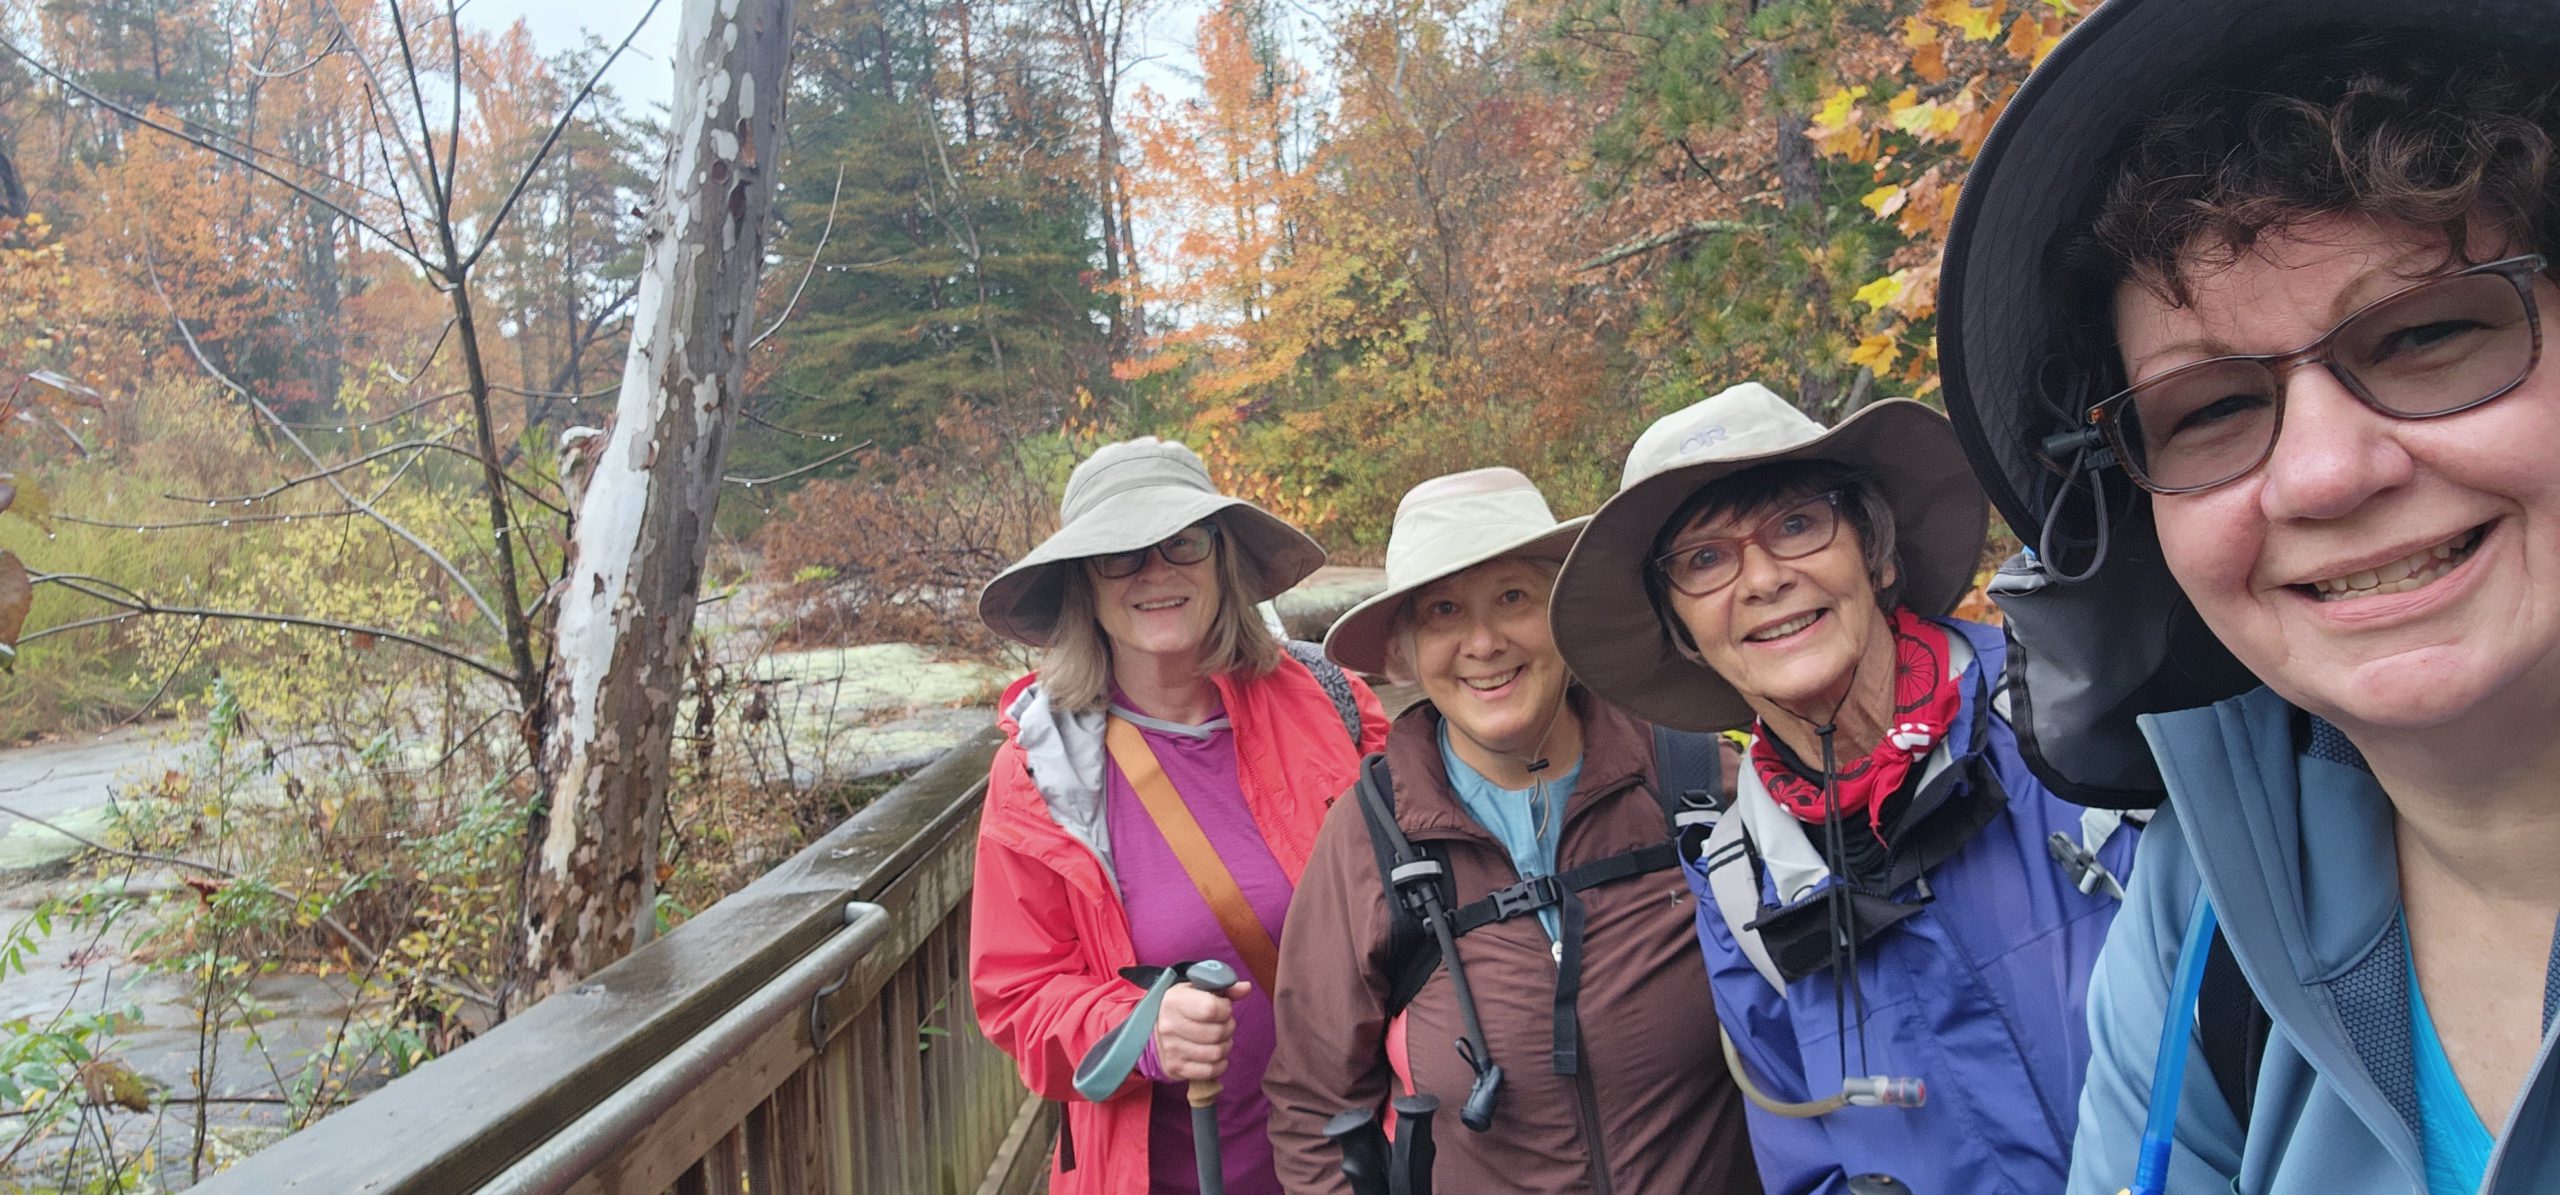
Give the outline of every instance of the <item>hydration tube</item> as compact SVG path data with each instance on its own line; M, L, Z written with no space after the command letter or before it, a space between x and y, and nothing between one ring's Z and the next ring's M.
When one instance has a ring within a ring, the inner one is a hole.
M2155 1060L2153 1083L2133 1184L2124 1195L2165 1195L2183 1081L2208 954L2219 923L2210 901L2200 896L2183 940L2168 999L2167 1012Z
M1752 1104L1774 1115L1794 1119L1818 1118L1847 1106L1920 1108L1926 1101L1926 1084L1919 1079L1884 1076L1846 1076L1839 1092L1820 1099L1805 1101L1784 1101L1768 1095L1752 1080L1728 1032L1719 1028L1723 1055L1729 1072L1743 1094Z

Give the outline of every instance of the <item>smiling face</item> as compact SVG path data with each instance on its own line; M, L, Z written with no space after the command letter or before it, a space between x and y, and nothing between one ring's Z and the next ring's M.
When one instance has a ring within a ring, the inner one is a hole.
M1857 526L1845 518L1828 546L1796 559L1779 559L1756 542L1740 550L1740 571L1731 583L1700 597L1670 589L1664 599L1693 639L1700 660L1732 686L1764 717L1787 711L1819 722L1840 705L1863 660L1872 660L1879 676L1890 677L1895 654L1890 625L1878 600L1878 588L1895 580L1890 562L1881 577L1870 574ZM1701 515L1668 539L1673 552L1703 541L1749 535L1792 501Z
M1160 551L1148 550L1143 567L1130 577L1104 578L1090 560L1082 563L1094 595L1097 618L1117 661L1126 653L1137 653L1177 667L1196 666L1220 609L1219 555L1232 549L1221 540L1210 558L1188 565L1171 565Z
M1556 715L1570 677L1550 634L1547 613L1554 572L1536 564L1506 556L1417 589L1410 598L1411 656L1416 679L1436 709L1471 740L1504 755L1535 756Z
M2281 431L2266 462L2218 489L2153 498L2159 536L2171 571L2208 625L2247 667L2288 700L2347 729L2419 730L2453 722L2500 700L2544 720L2560 687L2560 472L2551 455L2560 442L2560 370L2549 358L2560 342L2560 291L2539 277L2532 283L2546 342L2544 360L2519 387L2485 406L2432 420L2393 419L2362 404L2323 368L2296 368L2286 377ZM2194 276L2192 306L2175 307L2136 284L2120 290L2115 324L2129 377L2137 381L2209 356L2286 351L2314 339L2355 307L2438 271L2442 244L2405 229L2331 217L2267 239L2232 265ZM2495 243L2470 245L2475 261L2504 256Z

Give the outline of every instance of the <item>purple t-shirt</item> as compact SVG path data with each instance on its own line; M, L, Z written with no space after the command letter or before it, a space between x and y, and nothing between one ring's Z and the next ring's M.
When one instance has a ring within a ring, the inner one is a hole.
M1131 714L1164 772L1272 937L1277 942L1294 886L1260 833L1242 796L1234 735L1221 711L1197 728L1149 718L1115 690L1115 709ZM1251 974L1116 763L1109 770L1108 831L1137 959L1144 966L1214 958L1226 961L1248 979ZM1261 1082L1276 1040L1270 995L1258 989L1235 1004L1236 1032L1218 1106L1225 1183L1230 1195L1281 1195L1266 1129L1269 1112ZM1186 1084L1159 1080L1154 1085L1149 1153L1151 1195L1198 1195ZM1152 1048L1145 1069L1154 1076Z

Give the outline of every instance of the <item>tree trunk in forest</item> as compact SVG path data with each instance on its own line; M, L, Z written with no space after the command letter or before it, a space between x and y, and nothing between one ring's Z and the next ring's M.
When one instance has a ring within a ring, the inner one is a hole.
M558 991L645 943L653 928L658 843L668 794L670 744L729 438L739 404L778 161L792 18L792 0L686 0L680 34L674 143L652 218L630 349L614 416L604 435L580 439L588 470L556 599L555 647L539 712L541 788L527 825L522 920L507 1002L512 1011Z
M1819 168L1809 134L1810 116L1793 106L1796 102L1788 87L1789 55L1774 45L1764 55L1769 84L1769 102L1775 121L1777 169L1786 223L1814 238L1823 238ZM1808 363L1797 379L1797 405L1816 418L1824 418L1842 395L1841 379L1821 364ZM1819 267L1809 271L1799 289L1799 297L1818 322L1833 309L1830 288Z

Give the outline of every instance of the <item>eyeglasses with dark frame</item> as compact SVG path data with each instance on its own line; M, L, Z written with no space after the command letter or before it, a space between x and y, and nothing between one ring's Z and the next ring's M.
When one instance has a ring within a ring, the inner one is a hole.
M1201 523L1189 527L1149 547L1090 557L1096 575L1106 579L1121 579L1135 575L1144 569L1149 553L1159 554L1167 563L1178 567L1197 564L1210 558L1221 533L1216 523Z
M1651 562L1656 573L1672 588L1691 598L1707 597L1733 583L1741 575L1743 548L1754 543L1775 559L1798 559L1819 552L1834 542L1841 520L1839 511L1840 491L1827 491L1774 514L1743 536L1719 537L1680 543Z
M2185 494L2210 489L2247 475L2270 457L2282 424L2288 373L2304 366L2321 365L2364 406L2397 419L2427 419L2456 414L2488 403L2514 390L2535 372L2544 346L2532 279L2548 267L2544 255L2530 254L2493 261L2415 284L2359 307L2310 344L2287 352L2222 356L2192 363L2141 382L2090 407L2086 419L2102 432L2135 483L2155 494Z

